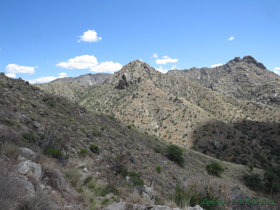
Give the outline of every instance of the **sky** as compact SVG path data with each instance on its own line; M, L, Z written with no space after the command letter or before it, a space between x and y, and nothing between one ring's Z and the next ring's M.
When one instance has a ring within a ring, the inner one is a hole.
M280 75L280 0L241 0L198 0L194 1L180 0L169 1L165 0L75 0L24 0L1 0L0 5L0 71L12 78L21 78L32 83L47 83L57 78L68 77L75 77L83 74L94 73L112 73L118 71L123 66L134 60L140 59L156 69L164 73L171 69L182 69L212 67L225 64L236 57L252 56L259 62L263 63L268 69Z

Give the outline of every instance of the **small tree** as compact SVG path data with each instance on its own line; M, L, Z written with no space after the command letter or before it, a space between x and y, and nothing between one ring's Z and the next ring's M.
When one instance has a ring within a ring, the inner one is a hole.
M167 154L167 158L179 164L179 165L183 165L185 162L185 161L182 155L183 155L183 152L181 148L175 145L170 145L168 146L167 146L166 150Z
M224 169L217 163L211 163L213 164L208 164L206 167L206 171L207 169L208 173L216 176L220 176L223 171L224 173Z
M129 160L131 156L130 153L123 148L122 148L118 150L113 150L111 147L110 149L110 154L106 157L105 157L104 161L105 161L112 165L113 169L115 170L117 175L121 173L122 171L126 169L126 165Z

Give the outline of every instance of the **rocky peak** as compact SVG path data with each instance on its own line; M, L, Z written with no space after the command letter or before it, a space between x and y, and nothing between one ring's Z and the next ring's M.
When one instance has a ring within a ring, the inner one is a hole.
M146 63L145 63L138 59L139 60L132 61L126 65L118 72L111 78L105 81L108 82L112 84L118 89L124 89L130 85L133 84L137 84L144 80L148 79L152 79L153 75L157 74L161 74L155 70Z

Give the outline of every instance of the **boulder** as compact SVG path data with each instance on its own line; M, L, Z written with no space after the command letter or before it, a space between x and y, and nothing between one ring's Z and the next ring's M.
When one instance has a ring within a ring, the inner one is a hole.
M20 174L35 179L35 181L40 181L42 174L42 169L40 164L37 164L29 160L22 162L17 165L17 169Z
M41 126L39 122L35 121L32 122L34 123L32 123L35 128L39 128Z
M22 157L26 158L28 160L34 160L36 158L36 154L31 150L30 149L21 147L20 149L19 147L19 151Z

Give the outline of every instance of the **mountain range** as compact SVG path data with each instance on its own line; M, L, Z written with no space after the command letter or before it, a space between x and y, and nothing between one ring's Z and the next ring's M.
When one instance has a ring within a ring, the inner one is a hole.
M280 77L267 69L263 64L258 62L252 56L246 56L242 59L237 57L226 64L215 68L192 68L188 70L171 70L164 75L140 60L133 61L126 65L120 70L97 85L88 87L76 100L79 104L92 111L106 113L119 119L123 122L178 145L196 150L213 157L242 164L252 165L256 167L267 168L278 164L280 153L280 122L279 103Z

